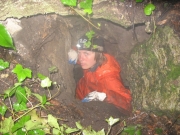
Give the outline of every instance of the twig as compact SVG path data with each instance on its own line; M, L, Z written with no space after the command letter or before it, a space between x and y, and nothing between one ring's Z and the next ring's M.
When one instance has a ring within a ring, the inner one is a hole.
M100 30L100 28L96 26L92 23L86 18L77 11L72 7L70 5L71 10L72 9L78 14L85 20L94 27L99 30Z
M9 86L9 84L0 79L0 81L1 81L7 85Z

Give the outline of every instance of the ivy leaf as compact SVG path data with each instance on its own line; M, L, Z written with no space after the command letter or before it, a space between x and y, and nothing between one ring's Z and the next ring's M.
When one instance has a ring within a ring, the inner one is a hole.
M90 14L92 13L92 0L84 0L80 2L80 8L84 9L84 12Z
M84 9L84 12L90 14L88 15L92 14L92 9Z
M106 122L108 122L108 125L112 126L113 125L119 121L119 118L115 118L115 119L112 117L108 118L110 119L106 119Z
M36 110L33 110L27 114L31 116L31 120L33 121L37 121L42 123L42 125L47 126L47 118L43 118L38 116ZM45 129L46 131L50 129Z
M37 121L34 121L31 120L27 121L24 125L27 131L28 130L33 130L45 128L45 126L43 126L41 122Z
M0 26L0 46L14 49L16 48L14 47L12 38L8 31L6 30L5 25L4 27L1 23Z
M3 105L4 106L0 106L0 113L3 117L4 116L7 110L7 106Z
M9 118L5 118L5 120L0 122L0 128L1 126L0 131L0 133L4 134L7 133L11 133L11 128L13 127L14 123L11 116Z
M22 130L20 128L24 127L24 124L28 121L29 121L31 117L29 116L31 115L25 115L27 116L23 116L21 119L20 118L18 122L16 122L12 128L12 132L14 132L18 130L18 129Z
M146 5L144 9L144 13L147 15L151 15L153 10L155 10L155 8L154 4L150 3L151 4Z
M127 126L129 127L124 127L124 129L122 133L128 133L128 135L132 135L136 134L137 135L141 135L141 132L139 128L138 130L139 126Z
M32 130L28 131L28 135L45 135L45 132L44 131L40 129L35 129L37 130Z
M143 0L136 0L136 4L137 3L143 2Z
M25 88L24 88L20 86L16 88L16 90L15 95L18 102L19 103L23 102L26 103L27 103L26 92Z
M76 128L72 128L68 127L65 131L65 133L69 134L75 132L79 131L80 130Z
M58 68L54 66L53 66L48 69L50 73L51 75L51 73L55 73L58 72Z
M5 69L9 67L9 62L6 62L1 59L0 60L0 71Z
M87 9L91 9L92 7L92 0L82 0L80 3L80 8Z
M16 112L21 111L27 110L27 108L26 103L22 102L20 103L15 103L14 102L13 107Z
M39 73L37 75L40 80L43 80L47 77Z
M12 72L17 74L18 80L20 82L21 82L28 77L29 78L31 78L31 73L32 71L31 70L27 68L23 68L22 65L18 64L16 66L12 71Z
M105 135L105 132L103 128L102 130L98 131L97 134L98 135Z
M14 87L8 89L4 91L4 95L5 93L4 98L5 100L7 97L11 97L15 92L17 87L21 85L21 83L15 83Z
M55 128L54 127L52 131L53 135L64 135L63 132L62 132L59 130Z
M76 6L77 0L61 0L61 1L63 5L72 6Z
M45 79L41 81L41 87L45 88L46 87L50 87L52 83L52 81L50 81L50 80L47 76Z
M93 37L94 37L95 32L91 30L92 31L87 32L86 35L90 41L92 38Z
M83 129L83 127L80 123L79 121L77 122L76 123L76 127L79 129Z
M48 123L50 126L60 130L59 123L58 125L57 119L50 114L48 114Z

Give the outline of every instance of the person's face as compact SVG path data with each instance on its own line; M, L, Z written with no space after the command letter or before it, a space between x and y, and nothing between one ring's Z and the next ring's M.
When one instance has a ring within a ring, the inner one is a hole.
M84 69L88 69L94 66L96 62L95 57L95 52L84 50L78 50L78 59L83 70Z

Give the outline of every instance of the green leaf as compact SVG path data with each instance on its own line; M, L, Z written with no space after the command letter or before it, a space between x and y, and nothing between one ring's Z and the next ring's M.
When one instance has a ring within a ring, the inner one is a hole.
M97 134L98 135L105 135L105 132L103 128L102 130L98 131Z
M4 116L7 110L7 106L3 105L4 106L0 106L0 113L3 117Z
M37 75L40 80L43 80L47 77L39 73Z
M27 103L26 91L25 88L24 88L20 86L16 88L16 90L15 95L18 103L25 102L23 103Z
M76 128L72 128L68 127L65 131L65 133L69 134L72 133L79 131L80 130Z
M61 0L61 1L63 5L72 6L76 6L77 0Z
M53 135L64 135L63 132L62 132L59 130L55 128L54 127L52 131Z
M84 12L90 15L91 13L92 15L92 9L84 9Z
M27 108L26 103L22 102L20 103L15 103L14 102L13 107L16 112L21 111L27 110Z
M80 8L84 9L84 12L90 14L92 13L92 0L84 0L80 2Z
M136 126L138 125L134 126L129 126L125 127L122 133L128 133L128 135L132 135L136 134L137 135L141 135L142 134L140 128L139 130L140 126Z
M97 133L93 130L92 129L90 125L88 128L87 126L87 128L83 130L83 134L86 135L97 135Z
M47 100L46 95L44 95L42 96L36 93L32 93L32 95L33 95L39 100L41 104L44 104L42 105L46 104Z
M34 130L28 131L28 135L45 135L45 132L44 131L40 129L38 129Z
M136 0L136 4L137 3L143 2L143 0Z
M48 69L50 73L54 73L58 72L58 68L54 66L53 66Z
M87 32L86 35L90 41L92 38L93 37L94 37L95 32L91 30L92 31Z
M9 67L9 62L6 62L1 59L0 60L0 71L5 69Z
M113 125L119 121L120 119L119 118L115 118L115 119L112 117L108 118L110 119L106 119L106 122L108 122L108 125L112 126Z
M45 126L46 124L47 126L47 118L43 118L38 116L36 112L36 110L33 110L27 114L31 116L31 120L33 121L37 121L43 123L41 124Z
M151 15L153 10L155 10L155 8L154 4L150 3L151 4L146 5L144 9L144 13L147 15Z
M18 120L20 121L16 122L12 128L12 132L14 132L23 127L24 127L24 124L28 121L29 121L31 117L29 116L31 115L27 115L25 116L24 116L20 119Z
M43 95L42 98L42 105L45 105L47 101L47 99L46 95Z
M26 86L24 87L26 92L27 97L29 97L31 94L31 90L27 87Z
M28 121L24 124L24 125L27 131L28 129L28 131L31 130L41 129L45 128L44 124L43 126L41 122L37 121L34 121L30 120Z
M11 130L14 125L14 123L11 116L9 118L5 118L5 120L0 122L0 128L1 126L0 131L0 133L4 134L7 133L11 133Z
M32 71L31 70L27 68L23 68L22 65L18 64L16 66L12 71L12 72L17 74L18 80L20 82L21 82L28 77L29 78L31 78L31 73Z
M11 36L4 26L1 24L0 25L0 46L5 47L6 47L10 48L15 49L14 44L13 46L13 41Z
M156 134L161 135L163 134L163 130L160 128L156 128L155 131Z
M60 130L59 123L58 125L57 119L50 114L48 114L48 123L50 126Z
M21 85L21 83L15 83L14 87L8 89L4 91L5 97L4 95L4 99L8 97L11 97L15 92L17 87Z
M83 129L83 127L80 123L80 121L76 122L76 127L79 129Z
M91 9L92 7L92 0L82 0L80 3L80 8L87 9Z
M45 79L41 81L41 87L44 87L42 88L46 87L50 87L52 83L52 82L47 76Z

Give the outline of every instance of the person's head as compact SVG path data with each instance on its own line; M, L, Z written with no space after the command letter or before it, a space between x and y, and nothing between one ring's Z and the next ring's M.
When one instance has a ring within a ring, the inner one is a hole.
M88 48L85 44L87 41L88 43L88 38L85 36L81 37L78 41L78 42L76 46L78 50L78 59L82 68L84 69L88 69L92 68L96 63L99 67L100 66L106 61L106 57L103 55L104 49L104 44L103 39L98 37L92 38L93 39L89 42L93 45L90 45ZM94 44L95 46L95 47L93 46Z

